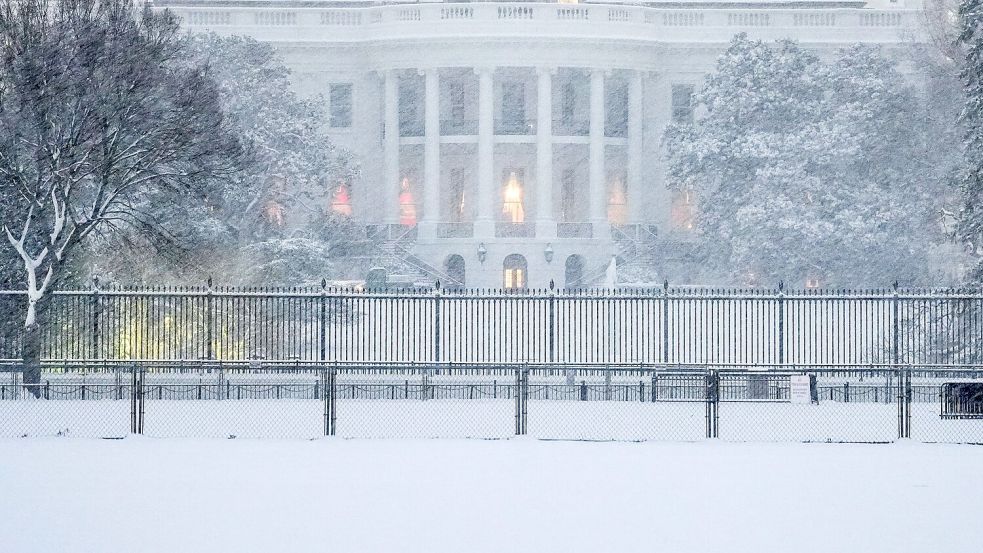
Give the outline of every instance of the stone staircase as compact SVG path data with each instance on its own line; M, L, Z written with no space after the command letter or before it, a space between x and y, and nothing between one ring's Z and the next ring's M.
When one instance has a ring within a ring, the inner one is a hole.
M463 283L458 283L443 271L433 266L412 253L411 249L416 237L415 228L411 228L404 231L395 233L391 232L377 233L372 237L374 260L374 266L386 269L389 283L397 287L426 288L433 287L438 280L443 287L463 286Z

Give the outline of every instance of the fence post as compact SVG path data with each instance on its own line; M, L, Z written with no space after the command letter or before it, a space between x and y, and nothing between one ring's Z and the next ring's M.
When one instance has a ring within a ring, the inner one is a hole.
M717 438L719 434L718 432L719 414L718 410L719 404L719 374L717 370L711 368L706 375L706 438Z
M903 438L911 438L911 403L912 399L911 395L911 367L909 366L904 372L905 387L904 396L904 434Z
M138 409L137 396L137 376L136 365L133 365L130 370L131 382L130 405L130 410L131 421L130 433L137 434L137 413Z
M138 374L137 390L138 398L138 407L137 430L138 434L144 434L145 412L145 367L140 367Z
M434 361L439 364L441 360L441 289L440 282L438 279L435 283L434 292L434 298L435 304L434 311L435 315L434 334Z
M668 364L669 360L669 284L667 278L663 284L663 289L662 302L663 306L662 313L662 353L661 360L663 364Z
M899 285L898 281L894 281L893 286L892 311L892 363L897 369L900 362L899 336L900 332L899 295Z
M333 365L330 369L321 368L322 390L324 410L323 414L324 418L324 436L332 436L336 435L337 410L336 407L337 393L336 388L337 370L337 366Z
M91 325L92 329L91 336L91 351L90 355L92 359L98 359L102 358L101 354L100 333L99 321L101 314L101 306L99 286L99 281L98 277L93 277L92 282L91 307Z
M207 286L206 297L206 358L210 360L214 358L214 350L213 343L214 331L213 327L214 321L214 302L212 282L212 278L209 276L206 282Z
M778 341L778 362L780 366L784 366L785 362L785 319L784 315L785 309L785 303L784 282L780 280L778 288L777 305Z
M555 362L555 346L556 328L555 321L556 299L555 282L551 279L549 283L549 304L548 330L549 334L548 345L549 349L548 354L548 360L551 364Z
M322 278L321 285L321 290L319 304L319 360L323 362L326 360L326 346L327 300L326 279Z

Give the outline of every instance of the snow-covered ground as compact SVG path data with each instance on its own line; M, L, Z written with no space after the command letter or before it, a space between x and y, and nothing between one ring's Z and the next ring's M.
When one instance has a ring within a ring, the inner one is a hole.
M983 540L979 498L983 496L983 446L900 443L890 445L570 442L540 441L528 438L505 440L189 440L130 437L123 440L49 439L0 439L0 552L250 552L254 551L405 552L715 552L792 553L848 551L977 553Z

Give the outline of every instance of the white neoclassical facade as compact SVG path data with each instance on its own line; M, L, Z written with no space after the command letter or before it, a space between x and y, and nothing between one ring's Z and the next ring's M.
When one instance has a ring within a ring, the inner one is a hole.
M354 154L362 169L356 182L340 183L331 201L334 209L357 218L394 253L421 271L467 287L531 287L591 285L602 280L612 256L653 255L643 241L666 245L686 241L696 204L690 194L667 190L660 154L661 133L670 121L693 118L691 96L735 33L768 40L791 38L822 53L856 42L882 43L888 53L920 40L921 0L828 1L766 0L504 3L300 0L159 0L154 4L174 10L192 30L249 36L275 44L293 71L293 84L301 94L322 94L329 104L331 137ZM651 274L651 279L674 278L672 274Z

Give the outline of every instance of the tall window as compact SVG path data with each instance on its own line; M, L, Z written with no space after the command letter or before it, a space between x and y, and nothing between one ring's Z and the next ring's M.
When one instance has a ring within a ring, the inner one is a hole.
M628 215L627 202L624 179L621 175L616 174L609 178L608 213L608 219L611 224L618 225L623 225L627 223Z
M352 212L351 198L349 188L346 182L340 182L334 192L331 201L331 210L335 213L341 216L348 217L352 216L353 210Z
M674 123L692 123L693 119L693 99L694 87L691 85L673 85L671 95L671 110L672 108L671 118Z
M515 130L519 129L525 124L525 96L524 83L520 81L507 81L503 82L502 111L502 119L505 126L510 129Z
M562 85L561 102L561 123L568 125L573 121L575 115L576 101L576 92L574 84L568 80Z
M692 191L684 189L675 191L674 190L671 202L671 220L674 228L685 231L690 231L694 229L695 204Z
M454 222L460 222L464 221L465 197L465 170L461 168L453 168L450 172L449 193L447 199L447 205L446 212L448 220Z
M353 103L352 94L352 83L341 83L339 84L331 84L329 90L330 112L330 126L334 128L348 128L352 126L352 107Z
M522 289L526 288L527 284L527 264L526 260L522 255L516 254L511 254L505 258L503 265L504 288L509 290Z
M417 211L410 178L405 176L401 182L400 192L398 197L399 209L399 220L401 225L406 226L415 226L417 221Z
M622 137L627 135L629 100L629 95L628 84L623 81L614 81L607 95L606 102L607 113L606 118L606 136Z
M577 204L578 198L576 186L576 170L567 168L563 170L561 180L561 220L564 222L572 222L576 221L579 214L577 210Z
M523 178L524 171L521 169L505 169L505 176L506 179L503 188L503 207L502 212L504 217L507 222L516 223L523 223L525 219L524 203Z
M401 136L422 136L423 130L422 105L422 86L419 80L409 79L403 79L399 80L398 100L399 124Z
M466 105L466 100L464 83L459 81L454 81L450 83L450 110L452 120L456 123L464 122Z

